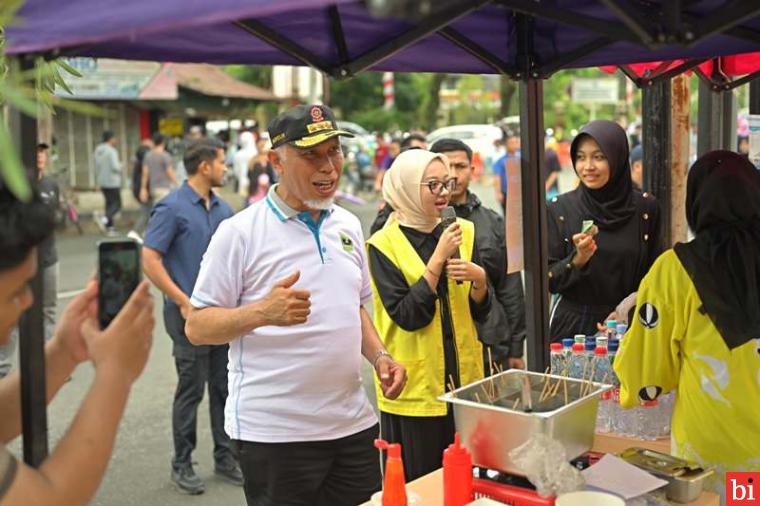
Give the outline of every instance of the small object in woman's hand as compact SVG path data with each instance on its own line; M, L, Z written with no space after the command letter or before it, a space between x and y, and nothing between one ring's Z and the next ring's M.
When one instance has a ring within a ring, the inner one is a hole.
M598 227L595 225L593 220L583 220L582 227L582 232L589 235L594 236L598 233Z

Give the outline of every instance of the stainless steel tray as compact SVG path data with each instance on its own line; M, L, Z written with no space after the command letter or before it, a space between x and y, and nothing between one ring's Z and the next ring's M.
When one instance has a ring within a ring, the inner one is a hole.
M527 441L533 433L543 433L562 444L565 450L567 459L573 459L591 448L593 443L599 396L613 386L519 370L509 370L445 394L438 399L452 404L456 428L463 443L472 454L473 464L514 474L524 474L509 458L509 452ZM530 391L531 409L526 411L522 396L523 386L527 380ZM547 380L554 395L541 399L541 393L546 391Z
M643 448L629 448L619 454L620 458L652 474L668 481L669 485L665 489L668 499L681 503L687 503L695 500L699 497L703 490L704 481L714 473L712 469L704 469L697 465L673 456Z

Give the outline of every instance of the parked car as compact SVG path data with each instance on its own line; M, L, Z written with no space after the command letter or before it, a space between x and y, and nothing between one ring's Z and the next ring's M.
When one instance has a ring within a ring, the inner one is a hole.
M351 150L355 151L357 150L351 148L355 146L360 146L365 150L374 149L375 141L375 137L359 124L348 121L340 120L336 122L339 129L345 130L355 135L355 138L343 138L342 142Z
M486 124L468 124L443 127L433 131L428 135L427 139L430 146L436 141L443 138L451 138L460 140L469 146L477 155L483 163L486 170L490 171L493 163L500 155L503 150L500 145L504 134L503 130L497 126Z

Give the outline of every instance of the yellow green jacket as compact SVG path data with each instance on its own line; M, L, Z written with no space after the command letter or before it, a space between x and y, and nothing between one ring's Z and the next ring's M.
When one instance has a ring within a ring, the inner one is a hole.
M379 381L375 377L375 383L379 408L383 412L406 416L444 416L448 410L446 404L436 399L446 391L445 369L440 300L436 300L435 318L426 326L414 331L404 330L394 322L384 307L373 278L372 287L374 295L374 322L380 338L395 360L404 365L407 371L408 381L400 396L394 400L386 399L381 393ZM465 385L483 378L483 367L482 348L478 339L470 308L469 298L471 282L457 283L448 279L448 294L457 352L457 363L461 384ZM367 242L386 256L402 273L409 287L419 281L423 276L426 266L401 230L397 222L392 222L374 234ZM463 242L460 248L460 258L471 261L474 244L474 225L466 220L458 219L463 235Z
M760 471L760 337L730 351L709 317L701 312L702 303L693 283L672 249L660 256L642 282L638 291L636 314L622 342L614 366L621 383L621 406L632 407L676 388L677 394L672 420L672 454L716 469L717 473L711 487L722 493L726 471Z

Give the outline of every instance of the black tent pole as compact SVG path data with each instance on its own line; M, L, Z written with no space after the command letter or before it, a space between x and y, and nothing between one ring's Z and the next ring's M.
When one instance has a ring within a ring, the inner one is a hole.
M23 445L24 460L29 466L38 467L48 454L45 372L44 339L42 301L43 285L42 270L38 268L37 273L30 283L34 298L34 303L22 316L19 326L19 367L21 375L21 394ZM36 177L37 119L22 113L16 109L10 111L9 126L21 156L22 163L31 177ZM28 70L34 67L34 60L30 57L20 57L21 70Z
M671 147L671 78L657 81L648 81L642 88L642 129L643 163L644 170L643 179L643 191L653 193L658 200L660 209L660 235L656 238L640 238L645 241L657 240L663 250L670 247L672 218L671 193L671 168L672 164Z
M749 83L749 113L756 115L760 114L760 78L756 78Z
M517 37L517 77L521 79L519 89L520 107L522 219L525 279L528 368L534 371L543 371L548 363L549 344L549 305L547 224L545 188L543 180L544 148L543 106L543 82L538 73L533 54L533 40L534 18L519 13L516 17Z
M698 134L697 155L701 156L709 151L717 149L735 149L731 141L735 128L735 116L732 112L733 108L733 96L731 92L723 92L721 87L727 80L717 71L720 61L716 57L714 61L714 70L709 83L704 79L700 79L698 102Z

